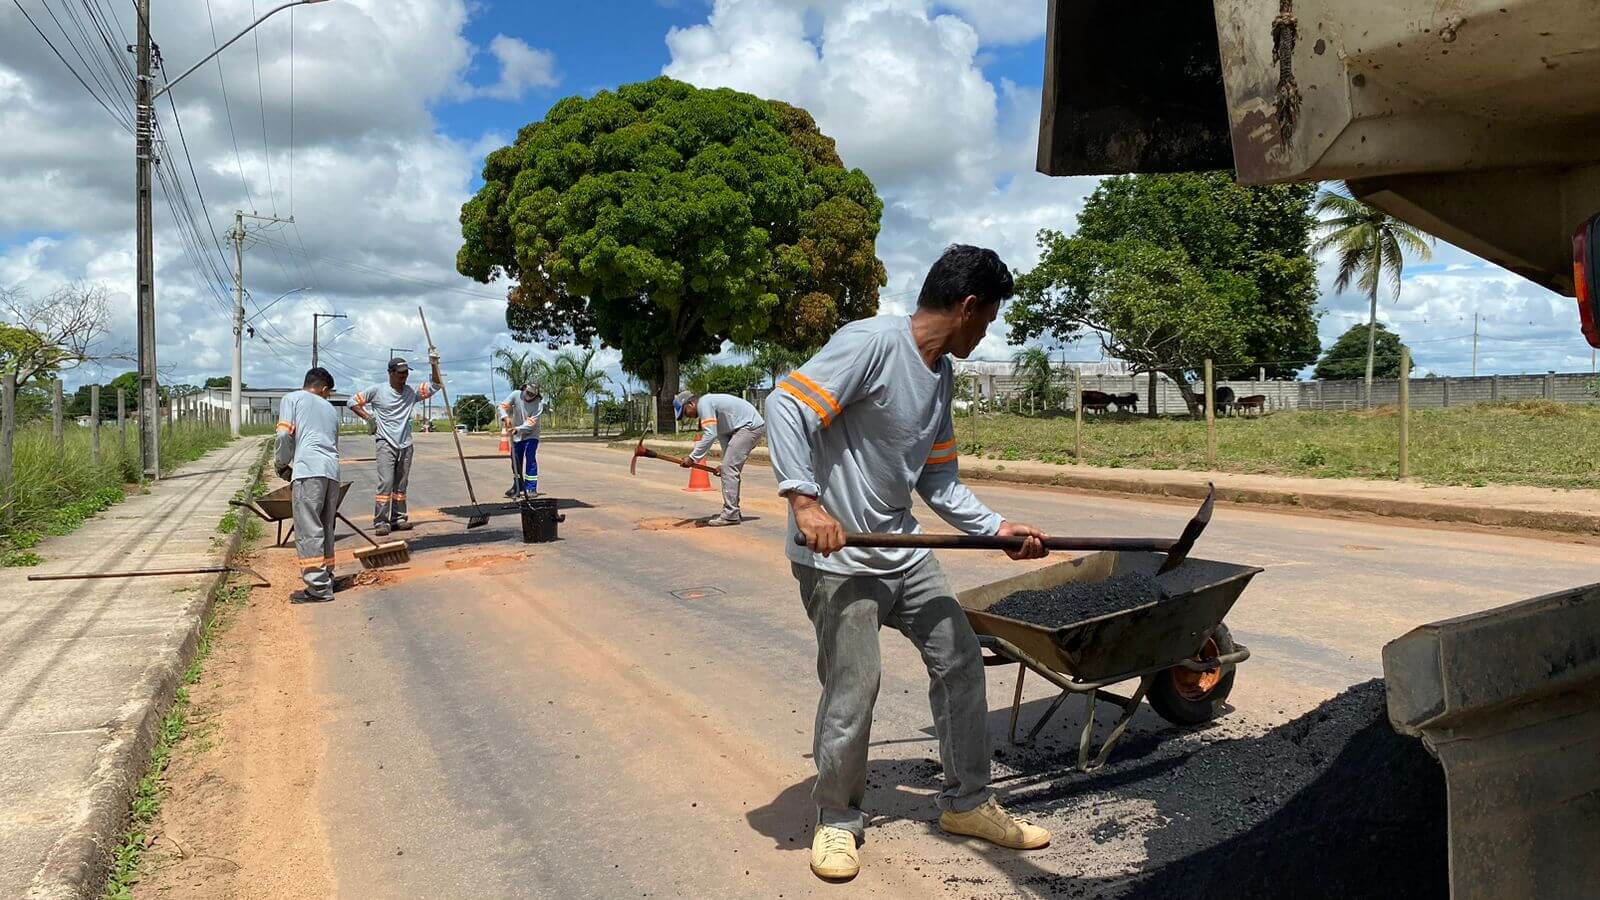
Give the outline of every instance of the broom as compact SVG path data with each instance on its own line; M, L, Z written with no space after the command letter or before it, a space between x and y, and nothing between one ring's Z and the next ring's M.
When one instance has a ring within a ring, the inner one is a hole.
M489 517L476 498L466 464L466 458L456 429L447 391L440 379L440 390L451 433L456 447L468 493L477 512L468 518L467 526L468 530L488 525ZM430 335L422 308L418 306L419 315L431 357L436 351Z
M355 550L353 555L364 568L372 569L390 565L404 564L410 561L410 555L407 543L402 540L395 540L381 544L352 522L342 512L337 514L338 518L374 546Z

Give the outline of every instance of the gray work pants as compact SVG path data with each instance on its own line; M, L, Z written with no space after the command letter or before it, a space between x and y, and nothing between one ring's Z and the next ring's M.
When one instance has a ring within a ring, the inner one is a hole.
M818 673L822 689L815 722L813 753L818 772L813 798L818 808L818 824L843 828L861 836L868 817L860 806L865 795L871 719L880 684L879 628L886 625L902 631L919 650L930 677L929 697L944 770L944 787L936 801L942 811L965 812L983 804L990 795L990 766L985 675L979 643L938 562L930 555L910 569L895 576L842 576L795 564L791 565L818 639Z
M296 550L307 594L318 599L330 599L333 595L334 543L340 484L332 478L309 477L292 482L292 507L296 539Z
M387 522L392 526L407 521L406 492L415 445L397 449L381 439L376 442L376 458L378 485L375 501L374 526Z
M737 522L742 520L740 500L742 471L751 453L766 432L764 426L751 426L740 427L724 442L721 466L721 482L724 504L721 517L728 521Z

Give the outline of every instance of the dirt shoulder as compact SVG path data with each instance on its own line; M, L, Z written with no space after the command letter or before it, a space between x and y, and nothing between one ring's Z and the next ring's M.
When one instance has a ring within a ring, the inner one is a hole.
M149 831L144 876L133 891L136 897L187 898L322 898L335 893L327 836L318 811L319 776L324 756L322 699L313 692L313 660L308 629L285 597L298 576L289 553L256 554L251 564L275 585L254 590L220 635L198 683L189 687L191 708L186 737L175 747L166 775L167 799Z

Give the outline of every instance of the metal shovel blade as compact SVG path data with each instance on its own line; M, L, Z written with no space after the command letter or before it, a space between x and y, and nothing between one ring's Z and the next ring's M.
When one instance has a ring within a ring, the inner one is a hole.
M1158 574L1165 573L1177 568L1186 558L1200 535L1209 523L1213 511L1215 490L1214 484L1208 483L1208 493L1196 514L1186 525L1178 540L1168 552L1165 560L1158 570Z

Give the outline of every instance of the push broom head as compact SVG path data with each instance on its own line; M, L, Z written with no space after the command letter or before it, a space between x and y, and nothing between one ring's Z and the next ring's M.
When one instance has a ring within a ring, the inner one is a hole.
M467 528L472 529L484 526L489 523L489 516L479 507L475 513L468 519Z
M355 550L353 555L364 568L371 569L394 565L405 564L411 560L408 545L403 541L391 541L375 546Z

